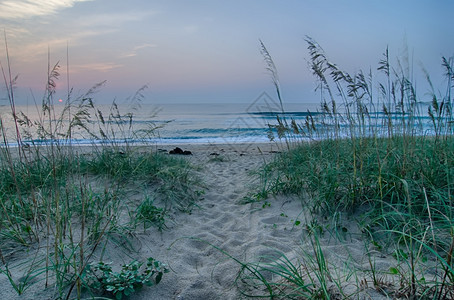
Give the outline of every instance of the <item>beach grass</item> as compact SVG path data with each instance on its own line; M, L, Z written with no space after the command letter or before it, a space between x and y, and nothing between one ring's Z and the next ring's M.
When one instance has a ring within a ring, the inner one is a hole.
M383 296L397 298L453 299L454 267L453 261L454 241L454 208L452 195L454 168L453 108L451 96L454 78L453 59L442 58L441 63L447 82L446 93L433 91L425 104L418 94L414 84L406 74L411 73L404 70L405 60L396 68L391 67L388 48L384 53L377 68L383 81L376 83L372 72L350 75L329 61L323 49L309 36L307 41L310 58L309 64L318 83L317 88L321 96L320 113L308 115L305 123L299 124L284 117L277 118L277 125L270 126L276 134L275 139L285 139L290 150L279 155L259 172L262 185L256 193L248 197L249 201L267 199L270 195L295 194L308 199L305 204L310 210L315 220L333 221L335 215L348 214L351 222L357 223L367 241L366 248L392 255L395 264L386 270L377 270L372 258L368 270L358 268L352 271L356 278L356 291L347 295L343 293L341 284L331 274L334 268L323 259L323 252L312 230L312 256L306 250L301 251L297 263L282 256L271 263L255 265L255 272L271 272L277 275L273 284L290 288L281 289L279 298L305 298L354 297L367 286L371 286ZM268 290L270 298L274 297L275 290ZM340 226L331 226L331 231L337 231ZM277 81L276 73L272 72L273 82ZM265 58L269 68L269 52ZM269 286L270 282L263 282L264 288ZM434 89L428 75L427 80Z
M39 120L30 120L26 114L16 111L14 88L15 81L12 77L8 57L6 69L2 69L15 132L11 138L11 128L6 128L4 120L0 118L0 129L2 140L0 147L0 273L7 277L13 289L20 295L33 285L40 284L43 289L51 290L52 298L69 299L109 294L119 299L130 294L143 285L157 284L168 270L160 261L150 258L146 262L134 261L123 266L123 271L120 275L107 268L102 260L105 247L113 243L131 256L132 245L129 240L139 229L154 226L159 230L164 230L169 219L169 212L176 210L190 212L203 193L202 185L189 161L153 151L153 145L132 148L129 140L142 140L154 135L158 127L151 120L147 130L135 131L132 126L134 114L142 99L142 87L129 101L131 110L123 114L114 100L109 115L104 115L96 105L92 95L104 84L98 84L81 96L76 97L68 90L68 98L63 109L57 109L54 104L57 80L59 76L59 65L49 66L45 95L40 103L35 103ZM87 147L81 147L72 143L72 138L82 134L95 142ZM17 253L26 253L22 259L14 259ZM146 266L142 274L138 270L142 265Z

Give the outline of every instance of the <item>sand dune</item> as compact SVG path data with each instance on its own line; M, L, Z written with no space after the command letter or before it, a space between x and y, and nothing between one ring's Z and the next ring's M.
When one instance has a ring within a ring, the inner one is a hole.
M200 167L197 173L202 178L206 188L204 198L191 213L174 212L167 223L168 228L160 232L154 228L139 232L130 238L135 251L127 253L117 245L111 245L93 259L100 259L120 265L131 261L131 257L136 259L153 257L168 265L171 271L165 275L159 285L152 287L146 287L132 295L129 299L239 299L243 298L235 284L240 265L224 253L226 253L244 262L263 261L264 257L275 255L276 251L280 251L296 263L304 251L310 254L311 248L305 225L311 222L311 216L305 209L305 199L294 196L280 196L271 198L264 202L242 204L242 199L259 186L259 178L252 175L261 165L272 160L278 146L271 144L219 145L190 145L181 147L194 153L183 158ZM364 244L357 229L353 222L340 244L338 238L328 233L324 234L320 240L327 260L340 274L345 270L368 268L368 262L364 252ZM43 291L43 284L39 283L33 286L21 297L17 296L3 275L0 281L2 288L0 292L4 299L49 299L49 291ZM354 282L355 276L344 277L345 291L357 292L358 282ZM364 287L362 298L381 298L374 290ZM377 255L375 259L378 268L388 268L387 259ZM167 151L171 150L172 146L158 146Z

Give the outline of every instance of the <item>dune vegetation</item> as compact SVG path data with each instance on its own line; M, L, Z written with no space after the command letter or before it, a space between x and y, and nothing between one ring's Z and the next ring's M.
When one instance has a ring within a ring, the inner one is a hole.
M142 99L143 87L129 100L130 111L124 113L114 101L107 116L94 103L93 95L104 83L97 84L85 94L76 97L69 91L64 107L55 105L56 82L59 78L59 65L50 66L44 96L40 103L35 103L38 120L32 120L24 113L16 110L14 89L17 78L13 78L8 59L6 68L2 68L10 110L11 120L4 114L0 120L0 133L2 137L0 154L0 274L7 277L13 289L20 295L33 285L42 285L43 289L50 288L52 297L60 299L70 299L100 295L112 295L119 299L130 294L144 285L155 285L169 269L157 259L150 257L143 261L132 259L130 263L123 265L110 265L102 260L106 247L119 247L126 253L131 253L131 240L138 231L154 226L160 230L165 229L170 213L175 210L190 212L202 195L200 181L193 173L194 168L185 160L173 157L154 151L152 145L141 147L131 147L131 140L141 140L156 133L157 127L150 118L149 130L135 131L131 124ZM93 141L93 145L81 146L73 143L72 139L76 134L85 136ZM14 127L4 125L8 122Z
M375 79L372 71L350 75L331 62L321 47L312 38L307 38L311 69L317 81L321 99L320 112L308 113L305 124L298 124L283 114L271 128L275 139L285 140L289 148L258 172L262 185L256 193L248 197L247 201L261 201L277 194L293 194L302 196L314 219L306 227L311 249L296 250L300 254L297 260L291 260L281 253L277 255L278 259L271 263L246 263L240 278L252 285L262 285L270 298L359 298L361 291L370 285L385 297L411 299L454 299L454 206L453 202L454 174L454 126L452 96L454 85L454 59L442 57L441 64L446 80L446 91L435 91L428 75L427 80L432 90L429 96L420 97L409 75L408 62L400 61L395 69L391 64L387 48L377 66L379 82ZM323 236L334 236L344 243L348 228L344 222L356 222L362 233L366 254L378 253L391 254L394 259L391 267L383 269L377 267L373 258L369 256L369 268L362 269L352 264L345 270L340 270L326 260L319 240ZM280 92L276 69L269 53L262 43L262 50L279 96ZM345 288L348 281L353 281L354 290ZM273 280L267 280L265 274L274 274Z

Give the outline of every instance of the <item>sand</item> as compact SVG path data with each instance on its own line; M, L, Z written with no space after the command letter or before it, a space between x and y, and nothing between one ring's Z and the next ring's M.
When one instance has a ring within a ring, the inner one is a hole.
M287 252L292 250L301 238L301 230L292 227L292 221L301 218L302 204L299 200L291 201L287 198L273 199L271 206L262 207L264 203L241 204L242 199L257 187L258 183L252 172L260 167L263 163L271 161L278 146L271 144L253 144L251 145L213 145L193 147L181 147L193 152L192 156L187 158L193 163L204 167L199 173L208 187L203 200L199 203L200 209L195 209L191 215L178 215L173 226L161 234L157 233L149 242L146 248L152 253L156 253L172 269L158 286L144 290L136 295L137 299L237 299L241 297L234 285L240 266L211 245L215 246L243 261L257 261L259 256L270 254L276 249ZM219 156L209 155L216 152Z
M189 150L194 154L183 157L201 168L197 172L206 184L204 198L191 213L175 212L167 223L168 228L160 232L154 228L139 232L130 238L134 251L125 254L123 249L114 245L103 253L103 260L118 265L129 262L134 258L142 261L151 256L166 264L171 271L165 274L159 286L145 287L132 295L129 299L239 299L243 298L235 284L240 265L220 251L219 249L244 262L260 261L263 256L274 254L276 250L283 252L296 263L304 251L311 253L310 239L305 228L313 219L305 207L308 199L294 196L284 196L272 197L265 202L242 204L242 199L259 186L259 179L251 173L266 162L271 161L279 148L274 144L215 145L179 145L184 150ZM340 239L329 232L321 236L321 244L327 260L339 274L346 291L356 292L359 282L349 282L360 276L345 276L344 270L368 268L368 262L362 237L354 222L342 224L347 227L337 232L348 232ZM34 285L21 297L17 296L4 276L0 274L0 293L3 299L49 299L50 291L43 291L44 283L40 282ZM389 259L373 254L377 268L384 269L389 268ZM364 286L362 298L381 298L374 290ZM174 146L162 145L155 149L171 150Z

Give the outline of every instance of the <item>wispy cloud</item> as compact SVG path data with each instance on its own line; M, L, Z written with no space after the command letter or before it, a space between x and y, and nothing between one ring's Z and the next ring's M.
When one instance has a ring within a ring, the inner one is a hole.
M103 13L93 14L86 16L80 16L77 21L80 26L93 28L94 27L118 27L125 23L129 22L140 21L150 16L160 13L156 11L146 11L124 11L120 13Z
M30 31L26 28L19 26L10 24L7 26L5 26L5 32L8 38L19 38L25 35L31 34L30 33ZM4 25L0 23L0 26Z
M123 67L123 66L124 65L110 62L105 62L107 63L92 63L86 64L72 65L70 69L71 74L72 73L76 73L89 71L102 72L107 72L112 70L115 69Z
M85 31L80 31L67 36L68 37L58 38L37 40L31 43L20 44L10 43L10 47L11 53L13 53L15 58L24 62L29 62L38 60L42 59L42 57L47 55L48 49L52 52L58 52L64 49L68 46L70 47L80 44L82 40L88 38L97 36L111 32L106 30L87 30Z
M132 57L137 56L139 50L145 49L148 48L155 48L158 46L155 44L147 44L149 43L141 45L135 47L129 52L123 55L123 57Z
M3 1L0 1L0 18L9 19L20 19L29 18L35 16L43 16L53 14L62 9L67 8L74 6L76 2L80 2L93 1L91 0L7 0Z

